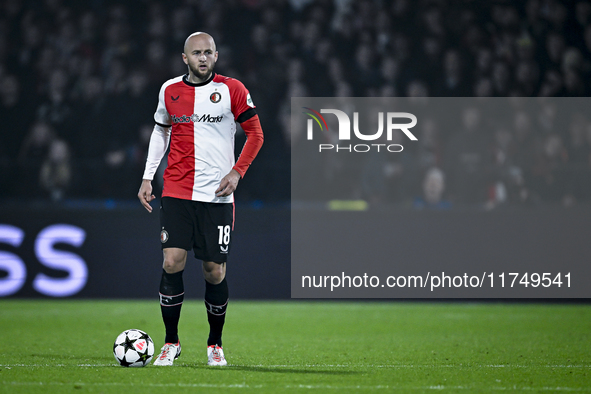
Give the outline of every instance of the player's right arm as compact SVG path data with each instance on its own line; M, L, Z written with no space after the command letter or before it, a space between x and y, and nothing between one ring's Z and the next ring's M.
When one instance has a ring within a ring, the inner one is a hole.
M156 124L152 133L150 140L146 165L140 189L138 193L138 197L143 206L150 212L152 212L152 208L149 203L156 197L152 193L152 187L151 182L166 151L170 140L170 127L163 127L162 125Z
M171 119L166 107L164 97L165 89L168 83L165 83L160 90L157 109L154 115L155 125L152 133L150 139L146 164L144 173L138 196L142 205L150 212L153 212L150 203L155 197L152 193L152 185L151 183L160 163L166 152L170 140L171 126Z

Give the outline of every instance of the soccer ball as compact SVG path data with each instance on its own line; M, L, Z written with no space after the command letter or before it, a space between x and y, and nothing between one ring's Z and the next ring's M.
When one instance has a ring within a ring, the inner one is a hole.
M117 337L113 346L113 353L115 358L121 366L128 367L143 367L149 364L154 354L154 344L151 338L146 332L136 329L131 329L123 332Z

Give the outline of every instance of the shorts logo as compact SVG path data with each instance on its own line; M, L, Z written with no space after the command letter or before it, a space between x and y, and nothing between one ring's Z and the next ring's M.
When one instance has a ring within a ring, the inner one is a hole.
M221 94L219 92L215 92L210 95L210 101L213 103L218 103L221 99Z
M163 229L162 230L160 236L161 243L166 243L168 241L169 237L169 235L167 231Z
M225 247L221 245L220 246L220 253L224 254L228 254L228 250L229 246L227 244Z

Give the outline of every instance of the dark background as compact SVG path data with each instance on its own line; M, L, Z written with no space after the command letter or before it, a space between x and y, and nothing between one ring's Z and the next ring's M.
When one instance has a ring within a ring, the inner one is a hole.
M186 37L197 30L214 35L220 52L216 72L240 79L250 91L265 132L265 145L236 192L237 210L245 215L238 219L233 257L261 288L241 289L236 271L235 292L241 297L268 298L287 297L289 282L282 267L289 267L289 208L290 200L290 97L412 97L430 96L447 97L587 97L590 91L591 55L591 3L585 0L469 1L420 0L302 1L226 0L222 1L100 0L1 0L0 9L0 223L16 225L26 231L25 243L16 251L2 243L2 249L19 254L26 263L30 276L40 270L31 248L35 234L50 223L79 223L90 235L82 248L92 276L80 296L109 297L116 291L93 275L117 268L146 274L146 283L159 274L160 257L155 216L143 212L135 197L141 181L159 88L164 81L187 72L180 55ZM436 127L419 137L419 145L405 159L383 164L372 172L387 177L379 194L366 192L359 186L374 178L363 175L351 180L350 198L428 213L432 207L423 194L423 179L435 169L444 177L445 190L433 207L449 209L451 214L466 207L495 214L506 208L581 212L584 216L591 197L591 119L587 113L575 118L564 128L543 127L551 113L519 113L504 121L503 130L480 133L461 153L455 143L466 130L438 131ZM482 179L476 191L462 188L474 178ZM32 296L29 277L19 296ZM238 154L245 136L239 131L237 139ZM121 297L140 296L135 289Z

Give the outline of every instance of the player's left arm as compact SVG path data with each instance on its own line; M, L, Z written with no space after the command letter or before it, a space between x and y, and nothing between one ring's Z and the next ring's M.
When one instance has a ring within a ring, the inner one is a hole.
M216 196L221 197L228 196L236 190L239 180L244 177L247 170L255 158L263 144L264 136L258 115L253 108L249 108L237 118L237 120L245 132L247 139L238 160L230 172L221 180L220 185L216 191Z

